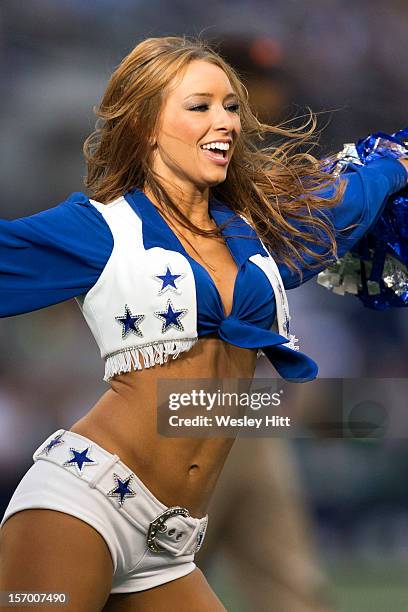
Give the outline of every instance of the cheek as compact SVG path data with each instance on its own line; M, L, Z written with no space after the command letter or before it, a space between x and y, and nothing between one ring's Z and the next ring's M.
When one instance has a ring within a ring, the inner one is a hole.
M202 136L203 129L201 123L197 117L183 114L181 115L175 112L175 113L167 115L166 120L163 124L163 134L170 144L171 143L175 146L180 146L180 144L184 144L188 146L195 146Z
M239 115L237 115L234 124L234 129L237 135L239 135L241 131L241 121Z
M202 122L193 117L191 118L187 117L180 121L178 127L178 134L185 144L191 147L196 148L198 142L202 139L205 132L205 127L201 126Z

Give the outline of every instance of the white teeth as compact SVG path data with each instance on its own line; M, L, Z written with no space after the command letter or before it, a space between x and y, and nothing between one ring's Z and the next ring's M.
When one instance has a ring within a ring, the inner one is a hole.
M201 148L206 149L212 149L229 150L230 146L230 143L216 142L211 142L213 143L208 143L201 146Z

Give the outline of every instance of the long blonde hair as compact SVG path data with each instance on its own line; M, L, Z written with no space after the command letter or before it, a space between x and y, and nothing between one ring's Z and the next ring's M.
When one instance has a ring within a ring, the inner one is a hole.
M99 107L95 111L98 117L96 129L86 140L83 147L88 169L85 185L91 190L93 198L105 204L132 189L149 187L155 198L177 217L186 228L200 235L219 235L219 229L205 230L198 228L181 212L149 164L152 142L167 86L194 60L204 60L216 65L226 73L240 103L241 132L229 165L226 181L211 189L212 195L228 204L230 208L247 219L277 261L287 264L294 271L299 270L299 263L310 269L333 260L336 255L336 246L334 230L323 210L337 205L342 200L345 184L326 171L328 162L316 159L310 152L315 144L314 138L318 132L316 116L310 111L304 124L297 127L287 127L288 121L275 125L261 123L250 109L247 90L232 67L203 41L184 37L148 38L136 46L122 61L112 75ZM309 265L305 259L308 255L313 257L314 263ZM316 192L325 188L325 196Z

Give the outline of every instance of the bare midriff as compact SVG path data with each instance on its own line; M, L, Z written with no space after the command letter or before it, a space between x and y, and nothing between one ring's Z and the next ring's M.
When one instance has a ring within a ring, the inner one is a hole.
M245 349L224 342L218 336L212 335L202 338L188 351L164 364L115 376L111 381L111 387L82 419L76 422L70 429L89 438L110 452L117 455L140 479L161 502L167 506L180 505L188 509L192 516L201 517L206 513L209 500L225 461L234 442L233 438L210 437L204 438L176 438L159 435L157 431L157 382L163 378L194 379L223 379L252 378L256 364L256 349Z

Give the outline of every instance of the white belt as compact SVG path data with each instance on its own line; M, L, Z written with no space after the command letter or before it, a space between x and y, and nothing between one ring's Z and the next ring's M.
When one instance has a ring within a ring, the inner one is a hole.
M149 490L132 471L117 456L110 453L89 439L75 432L59 429L48 437L33 454L33 461L44 460L57 464L99 491L136 527L146 533L147 546L153 552L159 553L168 552L175 556L193 554L199 550L204 539L208 521L208 515L199 519L191 517L187 509L179 506L167 507L156 499Z

